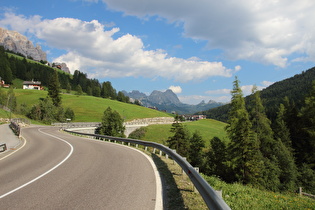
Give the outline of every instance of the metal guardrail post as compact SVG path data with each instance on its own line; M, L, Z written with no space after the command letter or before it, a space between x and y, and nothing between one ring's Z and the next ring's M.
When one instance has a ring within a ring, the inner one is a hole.
M3 152L7 150L7 148L6 143L0 143L0 147L4 148L1 150L3 151L0 151L1 152Z
M102 138L111 139L109 140L119 141L123 143L125 142L134 144L138 144L142 145L146 147L154 147L154 153L156 149L162 151L171 158L178 163L178 164L188 176L204 200L209 209L222 210L229 210L231 209L209 184L185 159L171 149L161 144L139 140L123 138L109 136L94 134L80 133L80 132L65 130L67 132L84 136L92 136Z

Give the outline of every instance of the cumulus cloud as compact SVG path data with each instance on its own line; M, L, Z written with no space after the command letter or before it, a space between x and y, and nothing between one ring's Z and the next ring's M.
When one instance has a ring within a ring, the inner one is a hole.
M212 95L225 94L230 94L231 90L232 89L219 89L217 90L212 90L206 91L206 94Z
M188 98L195 101L196 97L203 98L209 98L216 101L221 102L229 102L231 98L231 93L232 89L218 89L216 90L209 90L205 92L206 96L192 96L192 98L188 97L183 99L184 100L188 100ZM244 97L245 96L252 94L252 90L254 86L255 85L244 85L240 87L242 88L241 89ZM257 90L262 90L272 84L273 84L272 82L264 81L260 83L264 86L256 86Z
M170 86L168 89L172 90L175 94L178 94L182 92L182 88L179 86Z
M170 57L165 51L160 49L154 50L145 50L143 42L140 38L130 34L123 35L115 39L112 37L120 31L119 27L109 28L95 20L89 22L71 18L42 19L38 16L27 17L10 13L6 13L0 22L0 26L16 30L22 33L28 32L45 41L48 46L65 50L68 52L55 59L55 62L66 62L72 71L76 69L86 72L89 76L99 78L112 77L145 77L150 78L161 77L181 82L187 82L191 80L204 80L212 76L217 76L230 77L235 70L226 68L221 62L213 62L203 61L196 59L185 59L174 57Z
M215 1L205 1L199 0L193 1L171 0L173 1L161 0L157 1L151 0L144 1L140 0L102 0L110 9L122 11L127 15L131 15L146 19L157 16L161 18L165 18L168 22L183 26L185 36L195 39L208 40L208 47L214 49L222 49L227 57L234 60L243 59L284 67L291 62L302 61L315 61L315 21L315 2L312 0L305 0L293 1L289 0L275 1L272 0L264 1L240 0L236 2L227 0ZM298 55L299 58L293 58L289 55Z
M188 96L180 96L178 97L179 99L182 103L191 104L195 105L201 103L199 102L204 101L206 103L210 101L210 100L213 101L219 102L226 103L230 102L231 97L229 96L224 96L226 95L220 96L216 96L198 95L192 95Z
M261 84L265 87L267 87L273 84L274 84L274 82L268 81L262 81Z

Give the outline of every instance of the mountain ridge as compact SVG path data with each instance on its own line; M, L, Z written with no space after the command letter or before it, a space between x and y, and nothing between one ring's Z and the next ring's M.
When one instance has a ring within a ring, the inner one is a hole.
M199 111L203 111L212 108L224 105L224 103L216 102L210 99L208 103L207 102L206 104L204 100L199 103L200 104L195 105L191 105L183 103L179 100L177 96L172 90L168 89L164 92L156 90L152 91L150 95L148 97L145 93L141 93L141 92L137 90L134 90L130 92L128 92L124 90L122 92L127 96L134 100L136 100L140 101L143 106L155 108L164 111L171 113L171 112L175 112L179 114L192 114Z
M40 60L46 61L47 59L47 55L43 50L42 52L41 46L37 44L35 47L32 42L29 40L23 35L15 31L11 31L0 27L0 45L1 45L7 50L9 50L15 53L18 53L26 57L30 57L35 60L38 61L42 61Z
M314 67L293 76L277 82L262 90L261 89L260 96L262 101L267 115L270 119L275 119L280 103L283 103L285 97L288 97L291 102L294 102L295 106L297 109L301 108L304 103L305 96L307 95L309 90L311 89L312 83L315 79L315 67ZM227 122L229 109L230 109L230 104L226 104L226 105L199 112L196 114L203 114L210 118L225 122ZM245 97L246 106L253 95L250 95Z

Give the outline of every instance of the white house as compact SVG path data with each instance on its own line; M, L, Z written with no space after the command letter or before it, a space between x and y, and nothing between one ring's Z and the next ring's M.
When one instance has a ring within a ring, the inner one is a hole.
M23 84L23 89L33 89L40 90L42 89L41 82L39 81L24 81Z

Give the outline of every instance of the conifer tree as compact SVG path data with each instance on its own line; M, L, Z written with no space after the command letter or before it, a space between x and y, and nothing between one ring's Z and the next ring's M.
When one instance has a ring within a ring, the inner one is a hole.
M250 184L257 185L261 176L260 173L263 167L262 163L260 150L254 134L251 129L252 125L249 119L248 113L245 107L245 103L242 91L239 85L239 81L236 76L234 83L234 86L231 92L232 96L231 104L231 108L229 114L228 125L226 128L227 133L230 139L229 150L229 155L232 166L236 176L239 181L245 184Z
M259 148L263 157L264 166L265 170L260 172L263 179L261 184L268 189L275 190L275 191L279 189L280 180L279 179L280 170L278 164L278 159L277 157L279 153L276 149L279 145L277 141L274 138L270 120L266 117L265 110L260 97L260 93L255 85L252 90L252 94L249 106L250 108L250 119L252 123L252 129L255 134L257 143L259 144Z
M204 148L205 144L200 133L196 130L190 139L189 144L189 161L191 164L192 165L197 167L201 167L202 163L202 149Z
M52 75L51 74L50 81L48 87L48 96L52 99L53 105L57 107L61 106L60 86L60 85L58 77L58 72L55 70Z
M216 137L214 137L210 140L209 149L205 155L205 171L207 175L214 175L219 177L225 181L233 181L234 177L233 177L233 173L228 173L227 158L227 150L226 145L222 142L220 138Z
M315 157L314 153L315 149L315 81L313 81L312 86L312 88L309 94L305 99L305 105L303 106L299 115L300 116L302 121L301 122L303 126L302 129L306 134L305 138L303 140L303 146L302 151L299 152L302 153L303 162L306 162L314 171L315 169Z
M175 134L167 139L169 140L166 141L168 145L171 149L175 149L177 153L184 157L190 158L188 157L189 153L188 154L189 146L189 133L186 127L185 127L175 119L175 121L172 125L171 129L170 130L171 133L173 133Z
M277 113L277 116L274 122L274 129L273 127L275 139L281 139L282 143L290 150L292 151L292 144L290 136L290 131L285 120L286 110L285 106L283 104L279 104L279 109Z
M0 50L0 75L1 79L5 81L7 85L8 84L11 84L13 79L13 75L11 70L10 63L4 51L3 47L1 47Z

